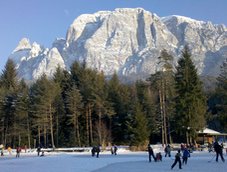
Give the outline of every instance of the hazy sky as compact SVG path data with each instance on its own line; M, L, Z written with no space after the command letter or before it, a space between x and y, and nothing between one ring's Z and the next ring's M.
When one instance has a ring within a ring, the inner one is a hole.
M0 0L0 73L4 67L8 57L10 54L16 47L22 38L27 37L32 42L36 41L36 42L49 48L54 40L57 38L65 38L66 33L69 26L74 20L78 16L85 13L94 13L101 10L113 10L116 8L132 8L141 7L161 17L171 15L180 15L189 17L197 20L210 21L216 24L225 24L227 27L227 0Z

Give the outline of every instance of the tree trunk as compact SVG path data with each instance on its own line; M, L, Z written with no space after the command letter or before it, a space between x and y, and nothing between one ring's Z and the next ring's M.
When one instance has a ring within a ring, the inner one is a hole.
M89 145L89 119L88 110L88 106L86 106L86 112L85 110L86 120L86 131L87 141L86 142L88 147Z
M19 133L18 138L18 140L19 144L17 145L21 146L21 135Z
M78 146L81 146L80 134L79 127L78 115L76 113L76 130L77 134Z
M29 120L27 116L27 130L28 144L28 148L31 148L31 144L30 131Z
M41 131L39 130L41 130L39 125L38 128L38 146L40 146L41 142Z
M98 117L98 132L99 142L101 145L102 141L102 132L101 119L101 111L99 108Z
M52 148L55 149L54 137L53 126L53 121L52 108L51 103L49 106L49 111L50 125L51 139Z
M47 134L47 130L45 125L44 128L43 134L44 138L44 145L46 148L47 144L47 136L46 138Z
M59 137L59 114L57 114L56 117L56 146L59 147L58 143Z
M88 106L88 110L89 114L88 112L89 116L89 122L90 136L90 144L93 143L93 132L92 119L92 115L90 102Z
M165 87L163 83L162 86L163 84L162 88L163 86L162 90L162 94L163 98L162 97L163 104L162 102L163 108L163 121L164 135L164 143L166 146L168 142L167 137L167 132L166 117L166 110L165 95Z
M159 95L160 107L161 121L162 119L161 124L161 128L162 142L163 147L165 143L164 140L164 127L163 123L164 125L163 120L163 106L162 102L163 104L162 98L162 94L160 89L159 91Z

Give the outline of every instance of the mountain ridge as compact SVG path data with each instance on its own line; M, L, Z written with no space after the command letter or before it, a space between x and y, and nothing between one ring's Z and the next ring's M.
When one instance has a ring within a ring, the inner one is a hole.
M36 80L44 73L48 76L52 76L58 64L63 68L69 70L71 65L75 60L81 62L86 62L87 66L104 72L107 76L111 75L116 71L119 76L126 77L131 77L135 80L139 78L144 78L156 71L157 67L158 58L160 54L161 50L165 49L174 56L175 64L181 55L181 51L186 44L192 51L192 59L196 66L200 75L218 76L220 70L220 66L227 56L227 28L223 25L212 24L211 22L198 21L187 17L172 15L174 16L160 17L155 14L140 8L119 8L112 11L102 11L92 14L84 14L76 18L67 30L66 38L56 39L50 49L43 47L36 43L31 43L25 38L20 41L18 45L9 57L15 61L18 71L19 77L28 80Z

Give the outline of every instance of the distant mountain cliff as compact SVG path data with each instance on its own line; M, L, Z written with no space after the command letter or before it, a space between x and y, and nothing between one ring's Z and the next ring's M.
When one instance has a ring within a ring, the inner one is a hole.
M84 14L75 19L69 28L65 39L57 39L53 44L51 49L45 48L36 43L30 43L28 39L23 38L19 44L9 57L15 61L19 76L29 80L33 80L38 78L45 72L49 77L55 72L55 68L59 65L63 68L68 69L75 60L81 62L85 61L87 66L102 71L107 75L111 75L116 71L119 76L128 77L135 79L139 77L143 78L155 72L158 59L161 50L166 49L175 57L175 63L180 56L182 48L187 44L192 51L192 57L199 73L204 76L217 76L220 70L220 66L225 58L227 58L227 28L223 25L215 25L210 22L197 21L186 17L178 16L158 17L157 15L140 8L132 9L124 8L122 9L115 9L115 11L102 11L92 14Z

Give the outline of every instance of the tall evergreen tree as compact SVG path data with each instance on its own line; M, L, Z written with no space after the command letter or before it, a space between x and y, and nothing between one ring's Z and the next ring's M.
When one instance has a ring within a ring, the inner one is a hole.
M15 126L16 125L15 116L15 106L17 99L17 91L18 81L16 69L14 62L10 59L7 62L3 71L0 78L0 86L2 91L2 95L1 109L0 107L1 111L2 127L1 125L2 131L2 143L6 144L10 144L14 146L16 144L16 140L17 134Z
M138 146L138 147L142 147L147 144L149 137L149 133L147 121L146 115L143 111L142 107L139 102L135 99L132 105L132 113L130 117L127 122L129 133L130 131L130 137L131 145Z
M68 146L70 142L69 140L71 137L70 133L71 129L68 125L68 117L66 114L67 109L66 106L66 102L67 92L70 90L71 86L70 79L70 75L68 71L64 70L59 66L58 66L54 74L53 79L53 80L58 87L60 88L59 93L56 97L54 103L54 105L56 110L54 115L55 117L55 133L56 143L56 147L63 146Z
M47 75L42 75L31 88L31 99L34 118L33 122L35 127L37 127L38 135L38 143L41 144L41 131L44 133L42 134L43 140L43 145L47 146L48 142L47 141L50 135L51 144L53 148L55 147L54 130L54 116L53 116L55 111L54 106L54 102L55 98L58 94L60 89L59 88L52 80L48 80L46 76Z
M113 115L111 121L112 119L112 127L111 125L112 131L112 141L115 143L119 144L128 143L129 141L129 137L127 124L126 123L127 117L129 114L129 108L130 110L129 103L130 105L132 99L130 97L130 87L121 83L116 73L114 73L114 74L110 80L108 82L108 99L112 104L114 111L116 115Z
M137 81L136 84L137 93L138 99L146 116L147 122L148 124L149 140L150 143L154 142L153 138L151 138L155 135L160 133L159 128L159 122L158 117L156 111L156 94L151 89L150 83L148 82L141 81Z
M93 117L94 105L93 98L95 87L94 89L96 79L97 71L95 70L86 68L86 64L81 65L76 62L71 66L71 68L70 70L72 83L75 83L80 91L81 94L83 98L84 108L85 110L84 115L85 113L86 139L86 145L90 145L93 144L94 140L94 135L93 137L94 131L93 132L94 129L93 123L94 115Z
M148 79L153 90L154 91L155 91L157 96L157 100L156 104L158 105L157 108L157 112L159 115L159 122L161 130L161 134L162 144L166 144L170 142L171 142L170 127L170 122L173 114L174 104L174 75L173 68L174 70L173 63L173 56L169 54L166 50L162 50L160 55L158 64L157 65L157 69L156 73L151 75Z
M0 79L0 83L1 87L5 88L6 89L5 91L9 92L13 92L17 89L18 81L16 69L15 65L13 61L14 60L9 59L8 60L3 71Z
M191 59L191 55L188 47L186 46L182 52L182 56L178 62L177 71L175 75L177 97L176 98L176 113L174 125L175 125L177 131L182 133L186 133L186 137L187 143L192 142L192 139L196 137L196 132L202 129L205 125L206 102L205 97L203 91L202 84L197 74L197 71Z
M18 89L17 100L15 106L15 129L17 133L18 137L18 144L21 145L22 143L28 145L29 148L31 148L31 136L30 125L29 106L29 97L28 95L29 89L27 85L23 79L19 82Z
M72 137L74 141L74 145L81 146L81 139L79 117L81 116L82 112L83 105L82 102L82 97L79 91L76 86L77 85L73 85L71 89L68 93L66 99L66 104L69 114L67 114L69 118L69 123L73 125L74 130L73 131L73 137Z
M215 100L216 98L215 107L217 115L216 120L220 123L222 132L223 131L227 131L227 123L226 125L227 117L227 58L223 63L220 70L220 74L217 79L217 84L215 92Z
M112 106L109 100L108 101L107 83L106 83L104 74L101 72L102 73L97 73L94 84L94 90L92 96L92 100L94 104L94 112L97 117L97 121L95 126L96 132L98 138L98 142L103 145L104 145L108 142L111 142L111 129L109 126L111 117L114 113Z

